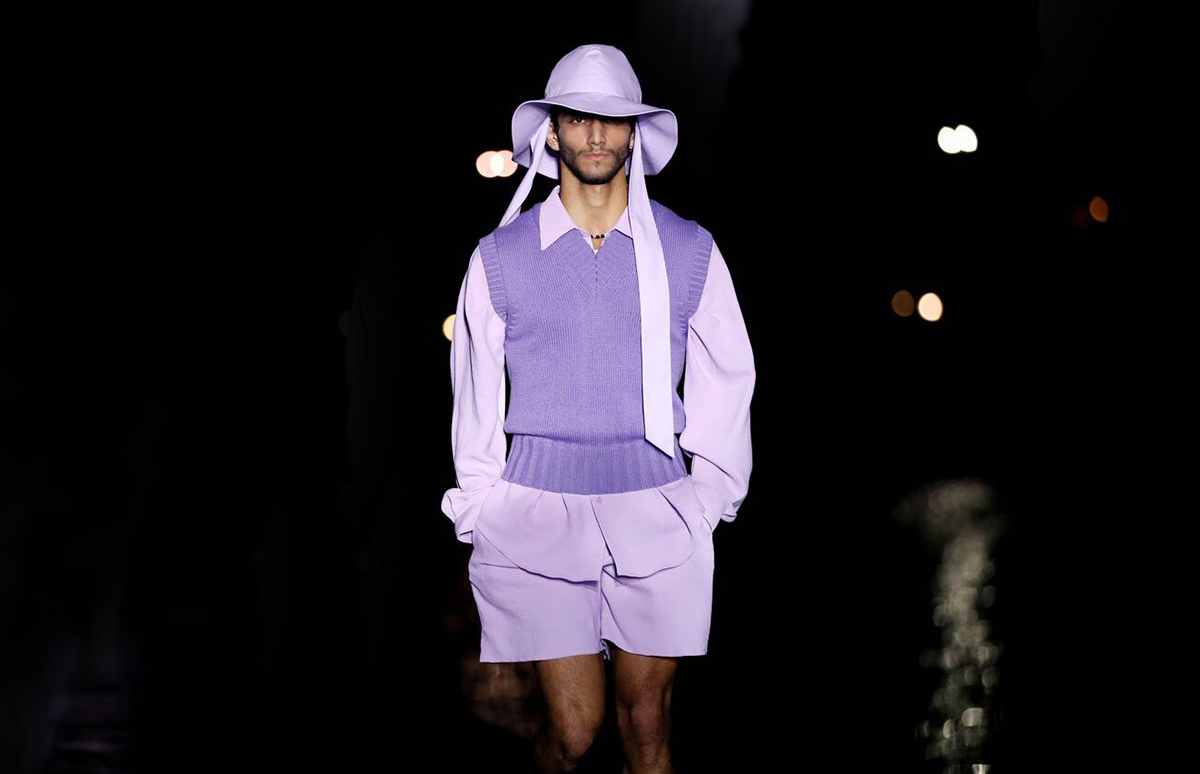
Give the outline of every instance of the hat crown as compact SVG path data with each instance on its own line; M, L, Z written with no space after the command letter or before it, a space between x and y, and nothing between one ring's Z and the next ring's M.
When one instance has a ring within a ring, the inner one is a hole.
M636 103L641 103L641 90L639 81L625 54L613 46L600 44L589 44L578 47L567 54L555 65L546 87L545 98L551 99L565 95L587 93L615 96Z

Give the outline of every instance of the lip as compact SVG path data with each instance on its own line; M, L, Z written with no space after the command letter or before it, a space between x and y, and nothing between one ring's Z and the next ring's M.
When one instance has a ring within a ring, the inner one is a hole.
M603 153L605 154L588 154L589 159L590 158L602 158L607 156L609 154Z

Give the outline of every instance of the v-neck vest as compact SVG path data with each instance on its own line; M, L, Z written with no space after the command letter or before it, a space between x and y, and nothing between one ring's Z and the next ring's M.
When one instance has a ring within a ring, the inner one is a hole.
M502 479L546 491L585 494L619 493L661 486L687 474L678 440L687 420L678 388L684 370L689 320L697 309L707 275L713 240L708 230L651 199L650 204L663 248L669 286L671 323L671 373L675 450L673 459L646 440L642 402L640 301L632 238L613 229L595 252L576 229L569 229L543 251L540 246L540 202L478 241L493 307L505 323L504 353L510 386L510 399L503 430L513 436Z

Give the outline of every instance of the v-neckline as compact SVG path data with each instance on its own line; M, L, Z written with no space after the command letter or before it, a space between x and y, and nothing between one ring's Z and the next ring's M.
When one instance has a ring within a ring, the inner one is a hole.
M557 253L553 262L574 278L581 291L589 298L597 296L626 274L635 262L613 243L619 238L615 232L606 237L597 251L585 242L591 239L576 228L562 234L555 247Z

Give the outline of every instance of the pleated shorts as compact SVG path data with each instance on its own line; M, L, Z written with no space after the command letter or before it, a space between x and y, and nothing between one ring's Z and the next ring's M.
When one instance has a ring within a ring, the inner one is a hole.
M564 494L533 489L502 480L488 499L473 531L468 573L481 624L480 662L524 662L598 653L611 660L610 644L640 655L677 657L706 655L710 630L715 560L712 529L686 477L659 488L607 495Z

